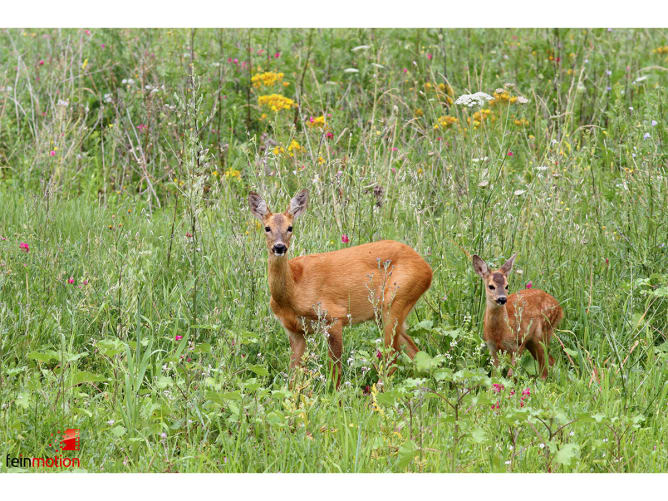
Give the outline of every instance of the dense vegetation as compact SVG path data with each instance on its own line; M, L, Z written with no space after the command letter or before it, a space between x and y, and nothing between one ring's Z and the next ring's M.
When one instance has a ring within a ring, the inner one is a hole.
M81 460L84 471L364 472L369 471L657 472L667 470L668 259L665 94L668 47L665 30L4 30L0 35L0 433L4 455L48 456L50 434L65 427L81 429ZM432 265L434 281L409 318L410 333L423 351L388 378L380 356L382 331L374 322L344 329L344 383L338 393L331 388L324 335L310 336L304 369L290 387L288 338L270 311L264 238L245 198L254 188L278 211L303 187L311 189L310 208L295 225L291 255L321 252L386 238L409 243ZM512 380L493 370L481 336L485 292L469 261L474 252L497 265L518 251L510 291L530 286L546 290L560 301L566 315L549 349L558 361L545 382L536 378L535 361L525 354ZM480 103L461 95L486 92Z

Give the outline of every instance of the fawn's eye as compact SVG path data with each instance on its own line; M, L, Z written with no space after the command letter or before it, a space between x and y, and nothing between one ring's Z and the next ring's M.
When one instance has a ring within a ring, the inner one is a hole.
M270 232L270 227L268 226L266 226L265 229L266 232Z
M292 226L289 226L287 229L288 232L292 232Z
M492 285L490 285L488 286L490 290L494 290L496 288Z
M507 286L506 284L505 289L508 290L509 288L508 284Z

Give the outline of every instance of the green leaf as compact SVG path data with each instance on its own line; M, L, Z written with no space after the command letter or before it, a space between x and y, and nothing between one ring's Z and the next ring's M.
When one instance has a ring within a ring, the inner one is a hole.
M477 427L472 431L471 435L475 443L483 443L487 438L486 432L481 428Z
M285 418L281 412L277 411L273 411L268 413L266 417L266 421L271 425L280 427L285 426L286 422Z
M44 352L40 352L32 351L27 354L27 358L33 360L44 363L52 361L57 361L61 359L59 353L53 350L49 350Z
M266 367L259 365L250 365L249 368L252 371L257 375L261 377L265 377L269 375L269 372Z
M126 431L126 428L120 425L116 426L110 430L111 433L114 437L119 438L124 435L125 435Z
M165 376L159 376L156 382L156 386L160 389L164 389L172 385L173 383L171 377Z
M72 385L75 386L84 383L93 382L97 382L106 381L107 378L91 372L86 371L82 371L76 370L74 375L72 377Z
M554 460L556 463L567 466L575 459L579 458L580 454L580 446L576 444L569 443L562 446L556 454Z
M414 459L418 449L417 445L412 440L408 440L400 446L398 453L398 457L396 465L399 469L403 469Z
M437 368L440 362L429 355L426 352L420 351L414 356L414 361L419 372L429 372Z
M210 344L206 343L202 343L197 345L193 351L193 353L210 353L212 352L212 348Z

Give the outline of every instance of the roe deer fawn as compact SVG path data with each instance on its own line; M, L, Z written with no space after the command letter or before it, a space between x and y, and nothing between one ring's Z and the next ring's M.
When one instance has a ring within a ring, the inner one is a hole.
M268 279L271 296L270 307L288 334L292 352L290 368L299 367L306 346L305 335L314 329L308 324L324 319L328 327L329 354L336 373L336 388L341 382L342 330L344 326L374 319L378 309L382 314L385 345L397 351L404 345L412 359L419 349L406 333L404 321L419 298L430 286L432 279L432 269L417 252L405 244L389 240L375 242L324 253L300 256L289 260L286 256L293 233L293 221L307 209L308 191L303 189L291 201L287 210L282 213L271 213L263 199L255 191L249 194L250 211L263 223L268 253ZM378 298L376 305L372 304L372 298Z
M547 378L547 367L545 363L545 357L553 330L563 317L563 311L556 299L544 291L535 289L526 289L507 296L508 284L508 274L512 268L516 253L499 269L490 272L487 265L477 254L472 257L474 270L484 280L486 296L486 309L484 319L484 339L492 356L494 365L498 366L498 351L505 351L511 354L511 365L514 366L516 355L520 357L526 347L539 365L539 370L543 379ZM549 365L555 364L553 357L549 356ZM512 374L512 366L508 373L509 378Z

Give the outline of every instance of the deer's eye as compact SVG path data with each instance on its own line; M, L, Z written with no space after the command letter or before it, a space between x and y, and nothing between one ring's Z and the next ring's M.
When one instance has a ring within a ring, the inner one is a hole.
M289 226L287 229L288 232L292 232L292 226Z
M265 229L266 232L270 232L271 231L269 226L266 226Z
M490 290L494 290L496 288L492 285L490 285L488 286Z
M508 284L507 286L506 284L505 289L508 290L509 288Z

